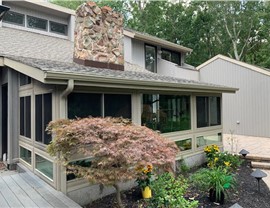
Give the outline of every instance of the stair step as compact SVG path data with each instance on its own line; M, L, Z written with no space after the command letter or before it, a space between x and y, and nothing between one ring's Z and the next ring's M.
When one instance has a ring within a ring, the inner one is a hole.
M270 169L270 163L266 162L256 162L252 161L251 163L251 167L254 168L269 169Z
M265 156L251 155L247 155L245 158L252 161L269 161L270 163L270 157L269 156Z

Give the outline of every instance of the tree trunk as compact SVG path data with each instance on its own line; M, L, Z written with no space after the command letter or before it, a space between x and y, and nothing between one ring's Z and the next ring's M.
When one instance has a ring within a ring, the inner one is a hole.
M113 185L116 190L116 195L117 201L119 208L124 208L123 204L122 203L120 189L119 185L115 183L114 185Z

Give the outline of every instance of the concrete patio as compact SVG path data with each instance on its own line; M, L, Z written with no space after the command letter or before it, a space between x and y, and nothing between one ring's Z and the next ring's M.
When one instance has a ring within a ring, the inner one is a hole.
M250 155L254 155L264 157L270 157L270 138L260 137L247 136L237 135L224 134L223 136L223 140L224 150L233 153L239 153L240 150L244 149L250 152ZM262 170L267 174L267 177L262 179L267 185L270 190L270 170Z

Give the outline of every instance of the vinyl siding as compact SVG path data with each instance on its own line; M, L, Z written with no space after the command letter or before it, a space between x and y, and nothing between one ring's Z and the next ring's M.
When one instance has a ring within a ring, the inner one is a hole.
M223 94L223 121L224 133L230 133L232 130L234 134L255 136L270 137L270 130L269 126L270 122L270 77L233 63L221 59L217 59L204 67L200 70L200 80L203 82L209 82L217 84L224 85L231 87L240 88L235 94ZM240 124L236 124L239 120Z

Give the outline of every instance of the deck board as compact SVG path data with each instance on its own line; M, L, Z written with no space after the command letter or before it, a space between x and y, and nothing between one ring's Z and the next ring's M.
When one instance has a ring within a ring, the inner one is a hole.
M22 173L8 174L0 175L0 208L8 208L12 207L21 208L25 207L30 208L39 208L37 207L46 208L78 208L82 206L80 206L65 195L63 193L56 190L48 184L28 170L28 171Z
M3 196L10 207L23 207L23 206L16 196L10 189L9 187L1 177L0 178L0 191Z
M23 206L26 207L32 208L37 207L37 204L34 203L31 198L27 195L23 189L21 189L11 177L12 176L6 176L2 178L6 183L15 196L16 196Z
M42 196L21 177L20 174L16 174L11 176L15 182L16 182L21 189L24 189L27 195L31 196L31 198L35 204L37 204L38 207L44 207L49 208L54 207L46 201Z

